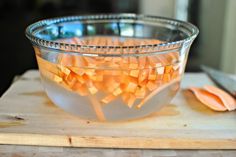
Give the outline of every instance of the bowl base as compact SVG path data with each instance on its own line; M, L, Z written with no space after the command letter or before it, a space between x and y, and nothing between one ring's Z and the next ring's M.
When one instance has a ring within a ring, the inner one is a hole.
M178 90L180 85L180 81L175 81L159 92L148 101L139 109L135 106L140 102L136 101L135 104L130 109L123 101L120 97L106 105L101 105L101 109L105 117L105 121L119 121L130 120L147 116L159 110L163 105L168 104L171 100L176 94ZM54 103L61 108L66 111L73 114L78 116L84 119L95 120L99 120L88 96L80 96L78 93L68 90L54 82L42 76L42 82L45 88L46 92L48 96L52 101ZM92 95L94 99L101 100L98 98L102 97L102 94L98 92L96 95Z

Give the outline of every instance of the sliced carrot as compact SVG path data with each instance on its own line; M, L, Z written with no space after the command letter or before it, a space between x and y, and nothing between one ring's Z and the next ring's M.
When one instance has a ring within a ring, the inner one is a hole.
M73 89L67 85L64 81L63 81L59 83L59 85L69 91L72 91Z
M138 67L138 62L136 58L134 57L129 57L129 69L137 69Z
M118 86L119 88L120 83L116 81L113 77L110 77L105 80L106 85L105 83L107 89L109 92L113 92Z
M75 67L81 67L79 68L83 67L86 67L87 66L87 62L85 61L84 57L80 56L73 56L72 61L72 65Z
M60 54L58 57L58 61L61 65L66 66L73 66L73 60L74 56L67 54Z
M143 81L138 83L138 85L144 87L142 86L146 86L149 81L150 80L145 80Z
M161 86L157 88L150 93L144 98L141 100L141 101L136 107L139 109L148 101L159 92L164 89L181 80L179 79L181 78L177 78L168 83L164 84Z
M124 93L122 96L122 98L126 105L130 108L132 108L133 105L136 99L136 97L132 94L128 93Z
M163 75L156 75L156 81L161 81L163 79Z
M74 91L77 91L80 87L81 89L82 84L78 82L74 83L74 85L70 88Z
M137 79L130 77L129 78L126 83L127 86L126 87L125 91L129 92L134 93L138 85L137 80Z
M156 58L158 58L162 65L163 66L170 65L171 64L167 59L165 55L166 54L160 55L156 56Z
M88 83L87 81L87 86L89 91L92 95L96 94L98 91L98 90L95 86L90 80Z
M136 98L133 94L129 94L131 95L129 96L127 104L129 108L132 108L133 105L136 99Z
M175 71L179 69L180 64L175 64L173 67L173 68Z
M168 65L166 66L165 67L165 73L172 73L173 71L173 66L172 65Z
M54 80L54 76L57 74L54 74L46 70L39 65L39 70L41 75L47 78L47 79Z
M77 78L76 80L75 74L71 73L66 77L66 81L65 79L67 85L70 87L71 87L75 86L73 85L77 83Z
M137 87L137 84L132 82L129 82L126 89L127 92L131 92L134 93Z
M149 70L147 69L142 69L144 70L140 70L138 80L139 83L143 82L145 79L148 79Z
M208 107L216 111L226 111L227 109L224 105L222 101L216 96L212 94L207 91L200 88L190 87L192 88L189 88L194 94L198 100Z
M138 61L139 59L139 68L142 69L146 67L146 57L139 57Z
M69 75L71 71L69 69L62 65L58 65L59 69L66 75L68 76Z
M57 65L51 63L47 61L40 57L41 56L36 55L36 58L40 69L42 70L42 69L52 73L54 74L58 74Z
M99 82L103 81L103 79L104 77L102 72L96 72L96 81L100 81Z
M100 103L96 98L95 96L89 95L88 96L88 97L91 103L96 114L98 119L101 121L105 121L106 119L104 114Z
M92 76L96 74L95 71L95 69L93 69L87 68L89 69L84 69L84 73L88 75L88 76Z
M53 80L58 83L62 82L64 80L62 78L56 75L54 75L54 79Z
M129 97L130 94L127 92L123 92L121 98L122 96L122 99L126 104Z
M40 69L45 69L50 72L49 74L51 79L60 84L64 84L65 88L68 88L78 93L79 95L84 96L89 95L89 98L99 119L105 119L104 115L102 111L100 102L107 104L119 97L121 97L127 106L131 108L137 99L142 99L139 106L142 106L147 100L151 98L150 94L159 89L161 84L166 85L174 79L179 77L179 66L173 66L170 64L179 59L178 53L174 52L172 53L164 54L156 56L143 57L94 57L66 54L59 54L58 61L59 65L58 67L48 62L42 65ZM147 44L147 45L161 43L159 40L141 39L126 38L114 37L115 38L107 37L89 37L79 38L75 37L67 40L73 44L89 45L112 46L129 46ZM93 48L85 50L88 53L105 53L107 54L114 53L118 54L123 53L125 54L130 53L141 53L134 49L128 49L131 51L125 51L121 52L114 49L104 50L97 52ZM108 96L98 101L95 96L98 92L102 92ZM110 67L115 70L101 69L105 67Z
M216 87L208 85L204 86L203 88L210 93L215 95L215 96L219 97L219 98L223 103L226 108L230 111L235 110L236 108L236 102L234 98L230 95L224 91Z
M154 69L149 71L148 80L156 80L156 71Z
M160 75L164 74L164 72L165 68L163 67L157 67L156 69L158 74Z
M136 89L135 94L136 98L144 98L146 94L146 92L145 85L144 87L140 87Z
M157 84L153 81L148 81L146 87L151 91L155 90L157 88Z
M78 93L79 93L79 95L83 96L87 96L89 94L87 89L86 85L81 85L78 89L77 87L75 91Z
M166 83L170 81L171 79L171 75L167 73L166 72L163 76L163 82Z
M179 53L177 52L173 52L166 54L168 56L166 56L169 62L169 63L173 64L177 62L179 59Z
M179 76L180 75L178 71L174 71L171 76L171 79L173 79Z
M147 65L152 68L155 67L156 67L157 62L158 63L153 56L148 56L147 58L148 64Z
M69 69L78 75L82 76L84 73L84 72L83 68L77 67L73 67L75 66L71 67L68 67L68 69Z
M116 97L117 96L121 94L123 92L121 88L119 87L115 89L113 93Z
M90 68L94 68L98 66L95 59L91 57L84 57L82 58L86 61L86 65Z
M85 80L84 80L83 76L77 75L75 76L77 80L78 81L82 84L83 84L87 81Z
M139 70L130 70L130 76L137 77L139 76Z
M111 94L108 95L100 101L103 102L101 103L107 104L116 99L117 97Z

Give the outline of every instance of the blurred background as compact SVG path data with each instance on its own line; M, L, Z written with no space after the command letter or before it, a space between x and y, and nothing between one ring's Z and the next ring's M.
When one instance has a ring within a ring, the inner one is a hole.
M236 74L236 50L233 48L236 43L236 0L0 0L0 27L2 38L0 38L1 49L0 66L1 64L0 96L9 87L15 75L19 75L29 69L37 69L37 66L32 46L26 38L24 34L25 28L30 24L39 20L46 18L61 16L81 14L108 13L133 13L146 14L169 17L191 22L200 28L200 32L191 49L186 71L193 72L200 72L199 65L204 64L223 71Z

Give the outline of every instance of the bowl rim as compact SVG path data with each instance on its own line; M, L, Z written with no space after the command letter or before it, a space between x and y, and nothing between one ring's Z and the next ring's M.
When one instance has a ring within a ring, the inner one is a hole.
M80 55L87 56L118 57L125 56L138 56L155 55L161 53L167 53L174 50L179 50L183 46L189 46L197 36L200 30L194 25L188 22L166 17L157 16L140 14L126 13L120 13L118 14L101 14L83 15L79 15L59 17L44 19L37 22L33 23L26 28L25 33L26 37L31 41L33 45L50 49L56 52L62 53L66 52L70 54ZM43 39L33 35L34 29L41 27L48 26L52 24L59 23L76 21L89 20L104 20L102 19L111 20L121 20L125 19L132 20L137 20L145 22L145 20L155 23L160 22L164 22L170 25L178 26L182 26L187 29L192 33L185 38L180 40L155 44L146 44L131 46L110 46L112 45L104 46L90 45L70 44L68 43ZM98 52L101 51L101 52L111 50L123 52L119 54L115 53L90 53L86 50L92 49ZM140 53L138 49L142 50L146 53Z

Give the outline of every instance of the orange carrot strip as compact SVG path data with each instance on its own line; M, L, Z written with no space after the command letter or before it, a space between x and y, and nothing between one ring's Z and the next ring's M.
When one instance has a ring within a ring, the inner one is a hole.
M129 57L129 68L132 69L137 69L138 67L138 62L136 58L134 57Z
M58 61L61 65L66 66L74 66L72 65L73 63L73 58L74 56L66 54L60 54L58 57Z
M113 92L118 86L119 88L120 83L117 82L113 77L109 77L106 81L105 79L106 86L109 92Z
M67 68L61 65L58 65L59 69L66 75L68 76L69 75L71 71Z
M152 67L156 67L157 62L155 60L153 56L148 56L150 57L147 57L148 64L146 64L150 66L148 67L154 68Z
M64 80L62 78L56 75L54 75L54 79L53 80L58 83L62 82Z
M144 81L138 83L138 86L139 84L142 88L142 86L146 86L149 81L148 80L144 80Z
M117 96L121 94L123 92L121 88L119 87L115 89L113 93L116 97Z
M77 89L81 88L82 84L78 82L77 82L70 88L74 91L77 91Z
M47 70L46 70L39 65L39 70L41 74L42 75L48 79L49 79L53 80L55 75L57 74L54 74L51 72Z
M146 57L139 57L139 68L143 69L144 68L146 67Z
M106 119L104 114L102 110L101 104L100 103L96 98L95 96L89 95L88 96L88 97L91 103L96 114L98 119L101 121L105 121Z
M83 75L85 71L81 68L77 67L69 67L69 69L78 75L82 76Z
M137 81L136 81L133 79L131 77L127 83L126 90L127 92L131 92L134 93L137 87L138 86Z
M189 88L194 94L198 100L208 107L216 111L225 111L227 110L220 99L216 96L212 94L205 90L198 88L192 87L190 88Z
M152 91L156 89L157 87L157 83L156 83L152 81L148 81L146 85L146 87L150 90L148 91Z
M76 89L76 91L79 95L83 96L87 96L88 95L88 91L86 86L85 85L81 85L80 87Z
M161 81L163 79L163 75L156 75L156 81Z
M164 73L165 68L163 67L157 67L157 69L156 70L159 75L165 74Z
M156 80L156 74L155 70L151 70L149 71L148 80Z
M91 82L87 82L88 89L91 94L93 95L97 93L98 91L98 89L94 86L92 82L90 81Z
M75 74L72 73L67 76L65 81L68 86L70 87L74 86L75 83L77 83L77 78L76 80Z
M86 62L87 66L89 66L91 68L97 67L97 63L95 59L91 57L83 57Z
M132 94L130 94L127 102L127 106L130 108L132 108L133 105L136 99L136 97Z
M92 76L95 75L95 69L84 69L84 71L88 76Z
M174 67L173 68L175 71L179 69L180 65L181 64L176 64L172 66Z
M140 83L144 81L146 79L148 79L148 75L149 71L148 69L143 69L142 71L141 69L139 75L138 80L139 84Z
M173 84L179 81L180 81L180 77L178 78L177 78L174 80L168 83L164 84L161 86L157 88L149 94L144 98L141 100L141 101L136 107L139 109L149 100L159 92L164 89Z
M179 76L179 71L177 70L178 71L174 71L171 76L171 79L175 78Z
M159 55L155 57L161 62L159 63L163 64L161 65L164 66L172 64L166 59L165 55Z
M234 98L230 95L224 91L216 87L208 85L204 86L203 88L210 93L215 95L216 96L220 98L226 108L230 111L235 110L236 108L236 102Z
M177 52L172 52L167 54L168 56L169 62L173 64L174 63L176 63L179 59L179 53Z
M100 101L103 102L101 103L107 104L116 99L117 97L111 94L108 95Z
M139 70L130 70L130 76L137 77L139 76Z
M136 98L144 98L146 94L146 90L145 87L140 87L136 89L135 94Z
M87 64L85 60L84 61L84 57L80 56L73 56L72 61L74 67L85 67Z
M136 99L136 98L133 94L129 93L123 93L122 95L122 99L126 105L130 108L132 108L133 105Z
M168 65L166 66L165 67L165 73L171 73L173 70L173 66L172 65Z
M171 74L165 73L163 76L163 83L169 82L171 78L170 75Z
M82 84L86 83L85 82L84 78L82 76L78 75L75 76L78 81Z
M37 61L40 69L46 70L54 74L58 74L57 66L54 64L50 63L50 62L45 60L39 56L36 55Z

